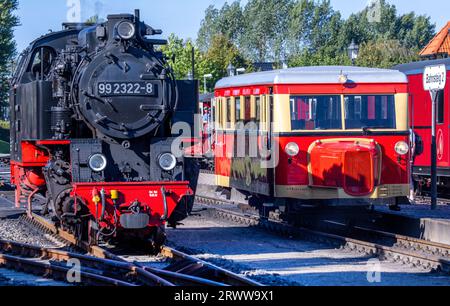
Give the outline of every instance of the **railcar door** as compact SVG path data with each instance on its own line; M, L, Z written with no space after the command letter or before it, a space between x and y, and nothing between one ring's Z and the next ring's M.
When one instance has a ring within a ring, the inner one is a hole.
M450 86L447 85L445 89L438 95L436 119L437 123L436 127L437 147L437 151L438 167L448 169L450 166L450 161L449 150L450 146L449 137L449 123L448 108L449 90ZM447 74L447 84L448 84L450 76Z
M270 154L270 148L269 144L271 140L270 135L269 103L270 99L264 95L256 95L242 96L235 102L236 124L234 133L235 137L234 142L234 155L232 159L231 170L231 187L254 194L270 196L271 192L270 168L266 167Z

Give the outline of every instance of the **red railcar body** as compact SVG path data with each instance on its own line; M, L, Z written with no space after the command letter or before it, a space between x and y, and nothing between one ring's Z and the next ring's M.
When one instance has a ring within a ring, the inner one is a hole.
M423 81L423 74L426 66L446 65L449 72L450 68L450 59L437 60L416 62L395 67L406 74L409 82L408 89L409 96L410 120L410 125L416 136L416 152L413 167L413 174L417 183L419 188L430 184L431 162L431 130L432 120L431 116L432 106L431 96L429 92L424 90ZM437 124L436 128L437 144L437 154L438 182L441 187L446 188L450 187L450 110L448 102L450 98L450 73L447 73L447 84L444 90L438 95L437 108Z
M289 203L300 203L317 204L326 202L336 206L360 202L393 204L409 195L410 177L410 134L408 120L408 106L407 77L398 71L350 67L305 67L250 74L222 79L216 86L213 110L215 129L214 165L217 185L232 190L231 194L239 193L262 204L275 203L275 207Z

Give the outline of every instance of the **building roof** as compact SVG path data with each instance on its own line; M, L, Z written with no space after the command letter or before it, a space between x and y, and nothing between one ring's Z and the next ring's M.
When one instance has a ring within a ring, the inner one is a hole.
M210 102L214 97L214 93L203 93L205 94L200 94L199 97L199 101L202 102Z
M413 62L411 63L398 65L392 68L394 69L404 73L407 75L423 74L424 71L426 66L446 65L448 71L449 69L450 71L450 58L446 58L444 59L440 59L423 61Z
M347 75L349 82L358 83L407 83L407 79L405 75L397 70L393 70L373 68L338 66L313 66L311 67L301 67L245 74L237 76L224 78L216 83L216 89L257 85L285 84L339 84L339 78L342 74Z
M439 54L443 54L450 55L450 37L449 33L450 27L450 22L448 22L441 30L428 44L420 53L420 56L425 57L431 57L439 55Z

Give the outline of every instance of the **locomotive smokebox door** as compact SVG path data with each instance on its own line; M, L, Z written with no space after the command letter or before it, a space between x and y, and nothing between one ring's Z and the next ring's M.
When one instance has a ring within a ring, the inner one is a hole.
M133 15L112 15L108 17L107 28L110 35L105 47L90 61L83 62L75 78L78 84L78 96L80 100L79 111L91 127L109 137L116 139L128 140L145 136L158 128L176 104L175 83L167 69L155 53L151 53L130 43L131 37L137 37L141 31L140 27L135 28ZM80 41L88 43L91 32L95 35L94 29L87 29L80 33ZM124 36L131 35L130 39Z

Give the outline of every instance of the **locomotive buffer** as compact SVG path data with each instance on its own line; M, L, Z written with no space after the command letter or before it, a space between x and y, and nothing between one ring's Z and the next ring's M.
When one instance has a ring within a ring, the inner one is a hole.
M437 157L436 134L436 107L438 95L440 91L444 90L446 83L446 65L439 65L437 66L430 66L426 67L424 73L423 77L424 89L430 92L432 103L432 110L431 151L431 209L434 210L437 208Z

